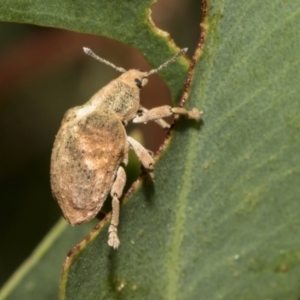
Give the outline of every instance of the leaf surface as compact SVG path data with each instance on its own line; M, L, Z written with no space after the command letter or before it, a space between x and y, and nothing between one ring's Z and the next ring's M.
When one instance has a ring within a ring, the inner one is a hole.
M299 6L295 1L227 1L215 0L208 2L206 15L202 27L205 31L205 44L198 54L187 101L187 107L200 107L205 113L200 127L194 122L182 119L176 124L168 144L156 165L154 185L143 183L121 208L121 221L119 229L121 247L116 251L107 246L108 219L102 221L66 260L60 288L60 299L275 299L297 299L300 295L300 228L299 187L300 178L299 155L300 133L299 68L300 29ZM60 13L40 24L104 34L138 47L152 63L157 58L154 54L160 52L167 57L165 38L153 34L149 36L141 34L147 14L132 13L132 30L127 30L128 24L123 26L129 38L106 25L100 30L99 23L87 17L87 6L81 11L71 10L71 17L64 19ZM184 67L182 61L163 73L174 95L178 96ZM77 14L80 20L76 26L68 22ZM137 10L140 6L136 2L130 1L119 5L135 4ZM125 13L116 12L120 19ZM175 77L174 68L179 68ZM169 83L178 80L175 86ZM29 21L29 17L18 21ZM84 27L84 19L88 25Z

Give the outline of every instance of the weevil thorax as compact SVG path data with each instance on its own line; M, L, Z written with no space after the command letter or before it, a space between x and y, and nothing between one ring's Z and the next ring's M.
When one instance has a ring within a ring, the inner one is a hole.
M127 71L111 82L94 95L88 103L96 107L97 107L103 111L107 111L108 113L113 111L121 120L121 121L126 123L130 120L134 118L139 108L140 104L140 91L143 86L148 82L147 76L147 72L143 72L135 69L130 69L132 70Z

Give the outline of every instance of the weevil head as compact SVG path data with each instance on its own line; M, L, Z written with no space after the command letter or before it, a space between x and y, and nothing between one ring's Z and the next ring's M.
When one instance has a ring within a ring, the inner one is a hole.
M129 70L120 76L119 76L118 80L122 81L123 82L132 87L140 89L147 84L148 80L147 78L149 73L138 70L132 69L130 70Z

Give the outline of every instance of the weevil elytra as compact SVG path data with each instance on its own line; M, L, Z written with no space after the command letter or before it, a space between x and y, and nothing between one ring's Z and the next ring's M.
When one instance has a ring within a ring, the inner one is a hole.
M199 120L202 112L195 108L189 111L180 107L161 106L148 110L140 105L140 90L147 82L149 76L159 71L170 64L187 51L187 49L183 49L172 58L157 68L147 72L132 69L127 71L97 56L89 48L83 48L85 53L103 63L112 67L123 74L98 91L86 104L72 108L65 113L61 126L55 140L51 160L51 184L53 194L60 206L67 221L72 225L82 224L94 218L100 210L109 193L112 197L112 217L108 232L108 244L116 249L120 244L117 233L117 228L119 221L119 200L122 195L126 179L126 175L122 165L127 165L129 148L133 149L144 168L150 172L154 167L154 160L151 154L142 145L126 134L125 126L130 119L135 123L145 123L152 120L164 128L168 128L169 124L162 119L175 114L184 115L191 119Z

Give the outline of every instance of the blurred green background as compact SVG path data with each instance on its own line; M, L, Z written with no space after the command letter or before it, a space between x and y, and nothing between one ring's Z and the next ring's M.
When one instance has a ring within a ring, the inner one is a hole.
M108 67L101 65L83 54L82 47L86 46L91 48L99 55L119 66L126 68L150 69L142 55L130 47L103 37L89 35L55 29L22 24L0 23L0 138L1 142L0 153L0 234L1 238L0 255L0 285L2 285L16 269L31 253L36 246L61 216L60 209L51 194L49 176L50 158L52 145L63 115L67 109L85 102L100 88L116 77L118 73ZM200 4L198 0L175 1L161 0L153 8L152 18L158 27L169 32L172 38L179 47L189 47L189 54L193 53L199 39ZM148 108L171 102L169 89L156 74L142 92L142 104ZM158 148L165 134L155 123L145 126L128 126L129 133L142 140L146 147L154 151ZM134 157L131 161L129 185L139 173L138 165Z

